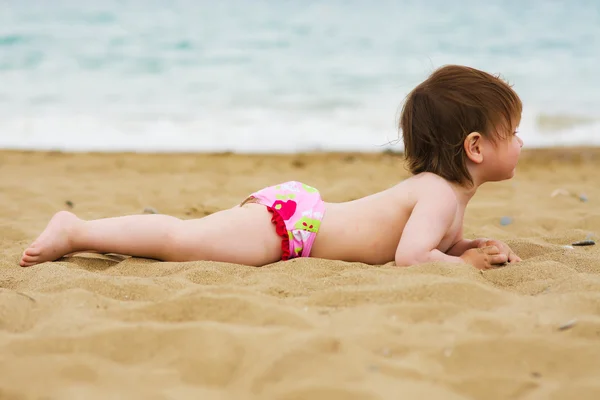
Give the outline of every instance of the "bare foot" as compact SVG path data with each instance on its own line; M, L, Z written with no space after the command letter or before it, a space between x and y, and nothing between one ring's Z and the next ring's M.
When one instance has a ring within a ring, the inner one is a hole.
M39 236L23 253L20 263L21 267L27 267L43 262L56 260L73 251L70 235L73 227L81 221L78 217L67 211L60 211L54 215L43 232Z

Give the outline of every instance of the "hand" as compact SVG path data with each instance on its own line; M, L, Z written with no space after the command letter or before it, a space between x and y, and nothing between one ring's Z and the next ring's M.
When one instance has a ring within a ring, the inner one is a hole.
M481 240L478 247L483 247L496 246L500 251L500 253L506 255L508 263L519 262L521 261L521 258L517 256L517 254L506 244L501 241L497 240L489 239L491 240Z
M480 247L467 250L460 257L464 262L472 265L477 268L482 270L489 269L507 262L507 256L500 251L497 246L488 246L486 247Z

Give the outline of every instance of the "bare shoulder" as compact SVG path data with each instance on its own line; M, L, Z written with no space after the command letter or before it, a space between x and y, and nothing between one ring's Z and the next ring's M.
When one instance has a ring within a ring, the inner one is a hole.
M459 204L454 190L450 183L440 176L430 173L422 173L406 179L396 187L401 191L402 196L409 194L411 206L411 209L419 204L422 209L428 209L435 214L439 216L443 215L450 219L458 212Z
M433 173L421 173L408 179L403 182L418 198L424 198L437 197L445 202L457 203L455 192L450 183L443 178Z

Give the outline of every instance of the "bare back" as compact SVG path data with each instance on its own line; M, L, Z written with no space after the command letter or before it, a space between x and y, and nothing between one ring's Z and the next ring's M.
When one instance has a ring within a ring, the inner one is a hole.
M431 187L443 185L447 188L448 183L436 175L426 173L409 178L386 190L352 201L341 203L326 203L325 216L311 253L312 257L381 265L394 260L396 251L406 225L416 204L421 197L431 193ZM437 248L443 252L447 251L453 244L461 238L464 207L458 207L451 226ZM441 193L447 197L447 189ZM457 199L448 197L449 202Z

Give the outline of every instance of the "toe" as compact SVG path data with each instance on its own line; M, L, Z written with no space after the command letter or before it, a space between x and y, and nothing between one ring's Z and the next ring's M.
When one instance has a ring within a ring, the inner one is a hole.
M37 261L38 257L28 255L24 255L22 258L22 262L26 263L30 263L35 262Z
M27 267L35 265L40 263L40 261L35 259L28 259L24 258L20 261L20 265L23 267Z
M31 246L25 250L24 255L29 256L39 256L41 253L41 249L37 248L38 247Z

